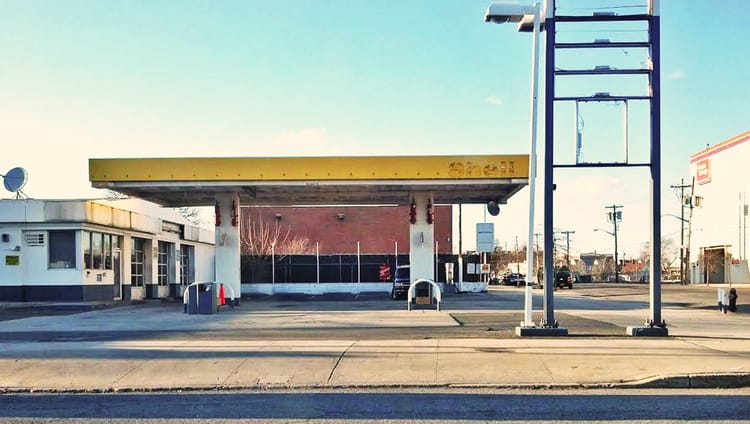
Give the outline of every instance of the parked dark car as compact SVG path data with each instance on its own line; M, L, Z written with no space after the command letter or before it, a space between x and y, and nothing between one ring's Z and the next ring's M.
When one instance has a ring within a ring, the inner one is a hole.
M391 294L392 300L406 299L411 282L410 277L410 265L404 265L402 266L398 266L394 274L394 278L392 286Z
M554 284L555 288L561 288L566 287L569 289L573 288L574 277L571 271L568 268L564 267L558 270L555 274L555 279Z
M526 283L524 274L516 273L511 273L504 276L502 281L504 286L505 285L519 286L527 284Z

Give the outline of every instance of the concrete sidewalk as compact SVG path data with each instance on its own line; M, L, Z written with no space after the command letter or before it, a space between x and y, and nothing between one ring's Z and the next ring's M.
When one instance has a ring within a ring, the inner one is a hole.
M29 391L114 391L252 388L449 387L744 387L750 386L750 315L724 315L708 310L678 309L664 310L671 321L669 338L636 338L627 336L542 338L495 337L488 330L487 337L430 337L430 329L456 329L459 325L451 315L468 311L256 311L239 309L229 313L204 316L180 314L174 304L163 307L121 307L73 315L19 319L0 323L0 392ZM304 338L222 338L220 330L233 329L248 335L273 328L284 334L285 330L301 328L356 331L359 335L351 338L317 338L315 332ZM633 325L638 317L647 316L645 309L633 309L616 311L566 310L565 314L617 326ZM379 328L420 328L426 336L405 339L368 338L375 324ZM56 334L66 334L61 342L47 336Z
M737 387L750 385L750 357L747 352L747 340L697 340L628 338L618 339L493 339L337 341L263 341L241 342L173 340L64 343L21 343L5 346L0 363L0 391L105 391L299 387L304 388L380 387L394 386L447 387L493 386L499 387Z

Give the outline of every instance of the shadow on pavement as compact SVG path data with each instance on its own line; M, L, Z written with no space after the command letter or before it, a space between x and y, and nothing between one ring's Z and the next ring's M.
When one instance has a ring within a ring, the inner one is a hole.
M370 326L362 324L347 326L327 325L323 327L245 328L214 330L137 330L38 331L0 332L0 342L109 342L131 340L220 340L224 341L239 340L243 341L262 340L407 340L430 339L481 338L515 338L515 328L523 318L522 312L456 312L449 315L460 325L423 327L417 326L391 327L383 327L374 322ZM610 323L558 312L556 316L561 325L569 328L569 337L626 337L625 328ZM536 313L534 318L537 323L541 318L541 313Z

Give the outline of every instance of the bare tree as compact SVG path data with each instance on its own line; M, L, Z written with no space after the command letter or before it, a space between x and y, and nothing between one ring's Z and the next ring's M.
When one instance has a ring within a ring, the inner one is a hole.
M262 217L258 214L257 219L252 219L249 214L247 221L243 223L243 230L241 240L242 250L246 255L256 256L271 255L272 251L277 255L302 254L308 254L313 252L312 244L308 238L298 234L291 234L291 228L288 226L283 226L276 223L272 225L263 221Z
M495 247L494 251L490 253L489 261L492 265L493 270L500 271L508 269L509 265L513 263L520 263L525 261L525 247L521 247L517 250L510 251L506 251L499 247Z
M250 281L271 281L271 269L268 265L273 261L282 260L286 255L301 254L309 254L313 252L312 244L308 238L299 234L292 234L289 226L282 226L278 222L268 223L263 220L260 212L254 220L251 213L243 216L241 239L241 246L243 254L242 261L248 268Z
M661 258L660 268L662 271L662 275L665 276L670 273L670 268L679 255L679 251L675 247L675 243L673 239L662 239L660 252ZM645 264L650 263L651 253L650 242L647 242L642 245L642 249L639 255L639 260Z
M711 283L719 283L724 281L711 281L711 275L724 267L726 262L731 262L731 256L728 252L724 252L724 256L720 253L720 249L707 249L702 249L701 253L699 254L698 263L703 264L705 280L707 286Z
M122 193L113 190L107 189L105 194L105 198L110 200L117 199L126 199L129 197L128 196Z
M195 208L185 207L174 208L175 210L188 221L192 224L199 227L201 223L200 210Z

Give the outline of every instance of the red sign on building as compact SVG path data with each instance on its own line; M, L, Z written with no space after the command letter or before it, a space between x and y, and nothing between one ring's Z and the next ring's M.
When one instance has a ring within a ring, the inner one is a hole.
M696 163L696 179L699 185L705 184L711 182L711 172L710 159L706 158Z

